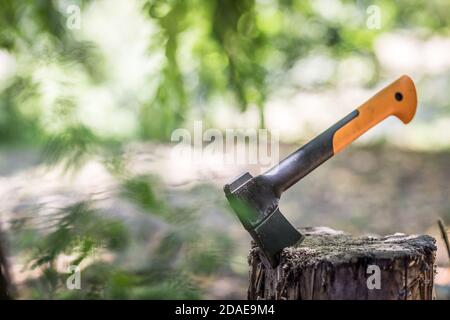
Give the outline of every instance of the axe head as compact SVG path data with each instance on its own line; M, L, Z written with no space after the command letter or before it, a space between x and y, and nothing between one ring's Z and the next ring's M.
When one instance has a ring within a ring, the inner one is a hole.
M279 209L279 198L273 187L263 175L254 177L248 172L243 174L230 183L225 185L224 190L227 198L243 225L266 256L272 267L276 267L279 262L279 254L283 248L293 245L302 241L304 237L298 230L294 228L282 214Z

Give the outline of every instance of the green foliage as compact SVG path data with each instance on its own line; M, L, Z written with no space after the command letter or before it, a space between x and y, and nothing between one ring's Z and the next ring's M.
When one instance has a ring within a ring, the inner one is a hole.
M129 178L124 181L122 185L123 195L131 200L142 208L146 211L151 212L155 214L161 215L163 218L167 213L167 209L164 202L160 200L154 186L157 185L157 181L155 177L149 176L136 176L138 177Z
M186 1L177 0L179 1L171 1L171 6L167 13L161 17L156 12L158 11L156 7L161 5L157 2L153 3L146 3L144 7L149 13L158 23L161 28L161 33L165 43L165 52L166 62L162 70L161 79L159 83L155 97L148 103L143 105L141 112L141 136L145 138L158 138L162 140L168 140L172 131L180 126L183 122L186 111L187 100L181 72L177 59L178 41L178 36L183 28L183 21L187 6Z
M321 52L340 58L351 55L361 55L370 59L377 65L373 50L374 39L381 33L398 28L421 28L426 36L435 33L449 34L448 2L439 0L431 1L420 0L392 2L385 0L375 2L382 10L382 30L370 30L364 27L368 6L374 4L370 1L341 1L339 18L329 18L317 9L315 1L276 0L260 2L252 0L176 0L166 1L141 0L140 5L144 16L157 27L158 31L152 39L148 52L149 56L154 55L162 48L164 54L157 79L148 79L157 83L155 92L139 105L136 115L139 126L135 136L145 139L168 140L173 129L181 127L190 111L218 97L245 110L250 105L258 105L260 112L260 125L264 126L263 104L269 95L284 86L283 76L298 59ZM19 69L13 85L5 89L0 100L0 130L3 141L16 141L21 137L36 137L47 132L47 125L41 118L40 84L32 80L38 62L70 69L71 76L80 77L79 71L94 86L107 84L110 80L104 61L103 53L92 43L81 39L65 27L66 17L64 4L59 1L30 1L22 2L3 0L0 15L0 46L17 58L19 63L28 63ZM81 1L82 9L87 9L92 1ZM75 122L68 125L68 131L75 125L84 126ZM25 114L23 105L32 105ZM329 79L331 85L334 79Z
M213 21L212 34L227 57L228 61L228 69L229 85L235 91L242 108L244 110L249 103L261 104L264 98L261 94L265 93L264 84L265 71L255 58L258 52L257 48L265 45L265 38L257 28L255 21L255 4L253 0L239 1L222 1L218 0L216 4L211 19Z
M120 263L132 245L147 247L138 236L133 237L125 220L114 219L94 208L96 203L80 202L69 205L47 219L37 215L12 221L12 229L17 232L14 243L18 251L29 258L29 267L40 271L36 279L27 281L27 296L36 298L113 299L136 298L159 298L196 299L201 297L201 289L196 279L209 276L229 267L228 257L233 253L233 244L227 235L220 231L202 224L202 214L196 206L173 201L183 196L167 189L156 177L148 175L134 176L128 172L121 158L123 140L119 142L111 135L101 136L91 124L83 120L82 108L85 101L77 95L88 87L100 91L112 86L112 75L105 62L105 51L66 28L65 1L30 0L24 1L2 0L0 7L0 50L13 58L17 65L13 75L0 82L0 144L25 143L39 147L48 166L61 165L67 170L75 171L93 157L100 159L120 183L119 197L135 205L143 214L161 227L156 234L148 263L145 267L128 268ZM139 127L131 134L130 139L167 141L174 129L182 126L191 113L207 107L217 98L244 111L250 106L258 106L260 114L260 127L265 125L264 104L271 94L285 87L286 74L300 58L322 53L336 59L357 56L369 59L377 69L374 77L381 71L372 49L376 37L385 32L405 29L420 29L425 38L435 34L449 35L450 28L449 2L444 0L427 1L423 0L376 1L383 11L382 30L364 29L367 8L373 1L341 1L341 16L329 18L318 10L314 0L280 0L266 1L244 0L143 0L139 2L142 16L156 29L146 54L151 57L162 53L158 75L148 80L148 87L156 87L153 93L137 98L134 93L116 94L114 85L110 99L120 100L111 103L126 109L135 102L135 109L129 112ZM57 269L57 260L64 255L70 255L73 264L83 265L83 290L67 291L63 287L68 274ZM86 11L92 1L77 1ZM336 79L332 77L319 85L333 85ZM100 255L105 252L113 256L112 260L101 259ZM102 122L104 114L94 119Z
M162 275L150 270L145 270L136 273L132 273L121 270L111 265L99 262L91 265L83 270L83 279L89 285L81 290L70 291L61 291L57 297L63 299L200 299L200 294L197 288L189 281L187 276L181 273L175 274L176 273Z
M38 94L35 86L29 77L22 78L20 77L14 79L10 85L6 87L1 94L0 103L0 143L23 142L39 142L39 137L43 132L39 125L35 120L37 115L34 112L30 113L27 107L30 107L30 101L36 101L38 98Z
M14 58L17 65L13 78L4 83L0 80L0 143L19 143L44 144L47 136L53 134L48 129L48 124L44 119L44 94L46 90L36 78L36 71L44 66L50 69L55 66L62 69L76 69L76 65L94 83L98 83L104 80L105 76L102 61L103 57L92 43L76 40L66 28L66 17L59 5L59 1L50 1L44 0L19 2L10 0L3 0L0 12L0 50L4 50ZM66 104L68 98L61 92L54 102L55 113L61 112L61 105ZM72 126L79 125L72 121L67 128L70 132ZM61 118L64 122L67 118L60 113ZM59 85L70 86L67 82ZM91 1L83 1L87 5ZM74 108L73 101L70 102Z
M232 256L233 248L233 244L230 238L224 234L218 233L213 234L208 232L202 241L198 241L197 245L189 249L187 260L188 264L186 269L196 274L214 274L220 269L224 267L224 261L227 261Z
M230 239L226 234L204 227L201 223L201 218L195 207L183 206L167 206L167 195L156 178L139 176L133 179L126 180L123 184L124 191L123 195L138 205L147 212L169 224L169 228L160 239L151 263L154 268L164 270L169 266L180 270L187 270L194 274L203 275L213 273L226 266L233 249L233 245ZM179 256L185 257L180 261Z
M121 223L110 219L106 219L100 216L91 208L89 203L83 202L79 202L62 209L61 215L55 224L55 229L43 237L39 242L34 244L35 249L32 255L32 268L38 267L47 264L52 265L60 254L76 254L71 263L78 266L85 258L94 253L97 249L102 248L114 250L118 250L124 247L127 242L127 231Z
M62 163L66 170L80 168L85 162L88 159L94 154L93 150L98 140L90 130L83 126L73 126L65 129L62 133L55 135L49 137L43 150L43 156L45 161L51 165Z
M29 216L12 221L16 235L15 247L28 257L28 267L33 270L39 270L39 277L27 281L29 296L35 298L68 299L201 299L201 289L196 281L198 277L210 276L221 270L226 270L233 251L233 243L225 233L202 226L195 207L168 205L168 192L158 180L150 176L138 176L124 179L120 195L134 203L147 214L164 222L166 227L159 231L160 239L155 242L155 248L148 253L149 260L145 265L135 268L125 268L120 261L124 259L131 245L146 246L138 235L133 235L120 220L110 218L95 208L95 202L78 202L63 208L48 216L40 217ZM70 274L58 267L58 260L63 256L70 257L69 265L82 266L82 290L66 290L65 283ZM113 260L104 260L103 253L113 253Z
M37 223L29 218L21 224L15 226L20 250L29 258L28 267L32 270L39 270L40 276L33 280L29 280L29 289L34 298L56 298L67 293L65 282L69 275L57 268L57 262L61 255L66 255L70 257L70 265L80 266L87 258L95 261L99 255L106 250L110 250L119 253L127 246L129 239L128 231L119 220L105 217L95 210L90 202L77 202L62 209ZM110 279L100 279L104 282L93 282L92 286L103 285Z

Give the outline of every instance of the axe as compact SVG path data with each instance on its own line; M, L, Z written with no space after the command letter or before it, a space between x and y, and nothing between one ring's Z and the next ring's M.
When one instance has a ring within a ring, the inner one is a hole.
M303 240L304 236L292 226L279 210L279 200L282 193L324 162L340 151L368 130L389 116L394 115L406 124L410 122L414 116L417 104L417 98L414 83L408 76L404 75L380 91L362 105L322 133L263 174L254 177L247 172L234 179L231 183L225 185L224 189L227 199L240 220L269 261L272 267L277 267L279 260L279 254L283 248L299 243Z

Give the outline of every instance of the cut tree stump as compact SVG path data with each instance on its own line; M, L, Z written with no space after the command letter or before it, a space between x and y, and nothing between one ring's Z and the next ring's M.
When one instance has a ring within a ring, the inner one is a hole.
M307 237L301 244L286 248L282 251L278 268L272 268L258 247L253 243L249 256L250 272L250 282L248 292L248 299L306 300L311 299L344 299L359 300L363 299L410 300L428 300L434 298L434 266L436 247L434 238L426 235L411 235L397 234L383 237L375 236L354 237L325 227L299 229Z

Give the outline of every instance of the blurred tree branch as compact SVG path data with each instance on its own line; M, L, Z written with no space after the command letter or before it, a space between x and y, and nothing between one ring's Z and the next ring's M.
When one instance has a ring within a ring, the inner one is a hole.
M0 224L0 300L8 300L13 298L13 287L11 279L10 270L9 264L7 259L6 244L6 240L3 234L2 228Z
M438 225L441 233L441 235L446 246L447 252L449 258L450 260L450 243L448 237L448 232L442 220L443 219L439 219L438 221Z

